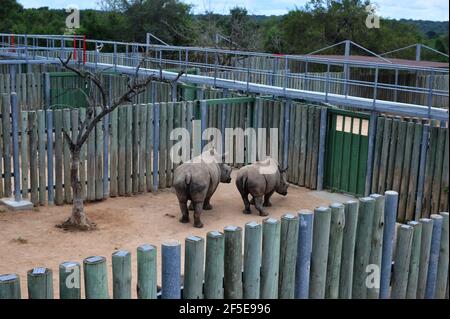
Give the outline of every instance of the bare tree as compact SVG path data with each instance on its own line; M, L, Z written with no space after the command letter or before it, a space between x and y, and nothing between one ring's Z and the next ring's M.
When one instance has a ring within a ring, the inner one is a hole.
M70 65L71 55L66 60L59 59L64 68L74 73L84 80L86 84L90 83L91 90L86 96L87 103L86 118L80 125L78 134L72 138L68 132L64 131L64 139L68 143L71 156L71 186L73 194L72 212L70 217L58 226L65 229L86 230L94 229L97 226L85 215L81 183L78 176L81 151L82 147L97 124L108 114L112 112L121 105L128 103L132 103L133 98L145 91L149 83L153 81L157 81L169 83L173 86L177 83L184 71L179 72L177 77L173 81L169 81L162 78L162 71L161 69L158 76L150 76L140 79L138 75L141 64L137 67L134 77L129 77L127 91L119 97L114 99L108 103L107 92L106 85L102 82L101 73L95 73L86 69L80 68L74 65ZM95 115L95 108L101 106L101 111ZM100 97L99 102L97 99L97 93L93 88L97 89Z

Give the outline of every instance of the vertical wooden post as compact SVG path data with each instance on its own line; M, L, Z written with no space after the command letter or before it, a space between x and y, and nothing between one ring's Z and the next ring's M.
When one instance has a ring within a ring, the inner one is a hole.
M283 157L282 161L284 170L288 167L289 145L290 138L289 134L290 128L290 112L292 104L292 100L290 99L286 99L284 107L284 122L283 143Z
M298 212L299 224L296 268L295 275L295 299L307 299L309 295L310 272L312 248L313 234L313 212L309 210L302 210Z
M422 137L420 154L419 173L417 188L416 204L415 215L415 220L417 220L421 217L422 209L423 194L424 190L425 176L427 156L428 145L429 135L430 126L427 124L423 126Z
M240 227L232 226L228 226L224 228L225 239L224 266L224 299L242 299L242 230Z
M440 248L440 252L438 264L435 294L435 299L444 299L446 294L446 290L448 283L449 257L449 212L443 212L440 214L443 218L442 232L441 239Z
M406 298L407 287L411 253L411 249L413 237L413 227L406 225L402 225L398 227L396 254L393 272L393 278L391 296L392 299L402 299Z
M372 183L372 175L374 160L374 154L375 140L377 128L378 114L376 111L371 111L369 123L369 130L368 135L369 133L368 144L368 153L366 173L365 196L368 196L370 192Z
M205 131L207 127L207 117L208 109L207 105L206 100L201 100L200 102L201 122L201 130L200 134L201 144L201 152L205 151L203 149L206 143L206 140L203 139L203 134Z
M20 277L18 275L14 274L8 274L4 275L0 275L0 300L7 299L21 299Z
M375 206L373 222L372 227L372 236L370 252L369 264L376 267L381 270L382 254L383 239L384 227L384 218L385 200L383 195L373 194L369 196L375 199ZM368 299L378 299L379 297L380 277L375 276L375 283L374 287L368 288L367 295Z
M138 247L137 250L137 295L138 299L157 299L157 248L152 245L145 244Z
M296 258L298 240L299 224L299 218L297 215L289 214L284 214L281 219L280 253L279 280L278 290L280 299L293 299L295 295L295 280Z
M323 189L324 167L325 150L325 146L327 126L327 119L328 117L327 112L327 108L323 107L320 110L320 117L319 140L319 144L318 163L317 170L318 168L317 177L317 190L320 191Z
M261 262L261 225L255 222L250 222L245 225L244 252L243 293L243 299L259 299L260 293L260 284Z
M260 297L263 299L278 299L278 279L279 269L280 247L280 222L277 220L272 218L268 218L263 221L262 259L261 260L261 284Z
M417 293L418 279L419 273L420 255L420 251L422 231L422 223L415 221L411 221L407 224L413 228L413 237L410 260L408 282L407 287L406 298L411 299L416 299Z
M102 120L103 124L103 181L102 179L103 185L103 198L105 199L109 197L109 154L110 132L110 115L106 114ZM109 76L109 90L111 90L111 79ZM98 128L100 129L100 125Z
M439 256L440 251L443 219L442 215L432 214L431 218L433 221L433 226L431 242L431 246L429 264L427 278L427 282L425 292L425 299L433 299L435 296L437 275Z
M53 290L53 285L52 270L47 268L35 268L28 271L27 273L28 295L29 299L54 299Z
M153 190L155 193L158 189L159 179L158 181L159 155L159 143L160 121L160 105L155 103L154 105L153 103L153 125L154 123L153 130Z
M205 246L203 238L196 236L188 236L185 241L185 251L184 274L184 280L183 299L202 299L203 297L204 264L204 250Z
M10 102L11 104L10 96L7 94L3 94L2 98L1 111L5 116L2 116L3 151L3 155L4 181L4 191L3 196L7 197L11 196L11 148L10 142L11 143L10 135L11 129L11 125L10 116L6 116L6 114L10 115L11 111Z
M357 299L366 299L367 295L367 288L366 284L367 272L367 267L369 264L371 245L372 235L373 219L375 207L375 199L368 197L359 199L360 204L359 206L358 223L356 241L354 263L354 271L352 293L352 298Z
M325 297L328 299L337 299L339 296L339 291L340 275L342 255L343 238L343 234L345 226L345 208L343 204L339 203L330 204L331 214L330 232L329 243L329 247L327 263L326 286Z
M97 256L93 256L87 258L83 260L84 275L85 293L86 299L109 299L106 259L105 257Z
M81 268L79 262L64 262L59 265L59 291L60 299L81 299L81 278L80 276L81 272Z
M357 225L359 202L352 200L344 203L345 211L345 224L343 236L340 277L339 290L339 298L344 299L350 299L352 296L353 270L354 264L354 254L356 242Z
M385 211L384 224L383 242L382 251L381 272L380 281L380 288L379 299L385 299L389 297L389 293L391 278L392 264L393 242L394 238L396 221L398 202L398 193L394 191L386 191L385 194L385 204L384 213Z
M51 86L50 73L46 72L43 76L44 85L43 86L44 102L44 106L46 110L46 117L47 121L46 125L47 129L47 168L48 204L52 205L54 201L53 190L53 116L51 108Z
M11 99L10 103L11 107L12 123L12 133L13 155L13 159L14 181L14 195L15 201L19 201L22 199L21 194L20 168L19 152L19 148L18 121L19 113L18 111L17 94L13 92L10 97Z
M329 240L331 217L331 210L327 207L317 207L314 212L313 239L313 243L311 261L311 268L310 287L309 298L314 299L321 299L325 298L326 282L327 264L329 245Z
M112 254L112 262L113 284L113 299L131 299L131 281L132 277L131 270L131 252L124 250L119 250Z
M204 290L204 297L207 299L222 299L224 291L223 289L224 267L224 235L217 231L212 231L207 234L206 247L205 279Z
M179 242L174 240L169 240L162 243L162 290L161 299L181 299L181 287L180 283L181 275L181 246Z
M429 262L431 247L431 242L433 227L433 220L427 218L423 218L418 221L422 224L421 246L420 250L419 273L418 284L416 298L419 299L423 299L425 296L425 291L426 287Z

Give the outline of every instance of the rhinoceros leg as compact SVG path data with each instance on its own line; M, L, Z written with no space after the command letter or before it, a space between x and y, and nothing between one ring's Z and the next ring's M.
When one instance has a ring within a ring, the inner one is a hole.
M179 205L181 210L182 216L180 219L180 222L183 223L189 223L189 213L187 205L187 201L179 201Z
M212 205L210 203L210 199L212 198L206 198L203 205L203 210L212 210Z
M191 211L194 211L194 205L192 201L191 200L189 207L187 208Z
M248 193L245 193L241 192L241 196L243 200L244 204L244 208L243 213L246 214L251 214L250 201L249 203L248 197Z
M251 205L255 205L255 200L252 196L252 198L249 203Z
M201 222L201 218L200 218L203 211L203 202L198 202L194 203L194 227L198 228L202 228L203 227L203 223Z
M261 217L262 216L266 216L269 214L264 210L263 205L263 200L264 202L263 196L259 196L255 197L255 206L258 211L259 211Z
M265 195L264 197L264 201L263 206L266 207L271 207L272 205L270 201L271 196L273 195L274 191L270 192L270 193Z

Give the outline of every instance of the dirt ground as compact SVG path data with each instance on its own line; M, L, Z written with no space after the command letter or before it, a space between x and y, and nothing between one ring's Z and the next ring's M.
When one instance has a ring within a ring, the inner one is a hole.
M155 245L159 250L162 242L169 239L176 239L182 243L187 235L196 235L204 237L208 231L217 230L221 231L228 225L244 226L249 221L261 222L263 218L258 215L252 206L252 215L243 215L243 204L233 181L231 184L221 184L212 200L213 210L203 213L202 220L205 226L201 229L193 228L192 224L181 224L178 220L180 214L175 194L170 190L161 191L155 194L145 194L129 197L111 198L102 202L87 204L86 211L89 217L98 224L98 230L91 232L67 232L54 227L70 214L71 206L40 207L28 212L10 212L0 205L0 274L15 273L20 274L23 298L27 297L26 280L26 272L33 267L47 267L53 270L55 297L59 296L58 285L58 266L63 261L77 261L81 263L84 258L95 255L107 256L109 273L109 287L111 291L111 254L118 249L126 249L132 252L133 281L131 287L136 287L136 249L140 244L149 243ZM271 217L277 218L288 212L293 212L303 209L312 209L321 205L327 205L334 201L342 201L347 198L342 195L311 191L305 188L291 186L287 198L276 194L272 198L273 206L267 209ZM160 256L158 252L158 280L160 282ZM133 298L137 293L133 291Z

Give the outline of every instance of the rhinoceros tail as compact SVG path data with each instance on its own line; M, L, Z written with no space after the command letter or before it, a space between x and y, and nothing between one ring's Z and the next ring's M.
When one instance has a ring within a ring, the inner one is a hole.
M185 177L185 183L186 185L190 185L192 177L190 172L188 172Z

